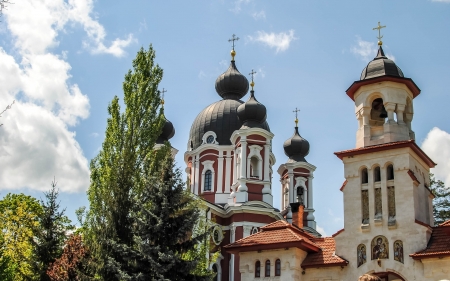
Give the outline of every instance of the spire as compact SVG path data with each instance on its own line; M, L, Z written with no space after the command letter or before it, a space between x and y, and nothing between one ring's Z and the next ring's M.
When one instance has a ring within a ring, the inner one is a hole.
M296 126L294 127L298 128L298 112L300 111L296 106L296 109L292 112L295 112L295 117L296 115L295 122Z
M241 38L237 37L235 36L237 35L233 34L231 39L228 40L228 42L232 42L232 52L231 50L232 61L234 61L234 58L236 54L235 49L235 41L239 40Z
M175 133L175 130L173 124L165 117L164 110L164 94L168 91L163 88L163 89L164 90L160 91L161 95L161 99L162 113L164 119L164 123L161 134L158 137L156 141L157 144L164 144L165 141L167 141L173 137Z

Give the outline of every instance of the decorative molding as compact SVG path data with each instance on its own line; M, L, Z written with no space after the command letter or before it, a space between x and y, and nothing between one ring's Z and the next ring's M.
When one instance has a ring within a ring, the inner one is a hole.
M209 131L205 133L202 137L202 144L200 145L208 144L212 144L219 145L219 143L217 141L217 136L215 132L213 131ZM212 136L214 138L212 142L207 142L207 140L209 136Z

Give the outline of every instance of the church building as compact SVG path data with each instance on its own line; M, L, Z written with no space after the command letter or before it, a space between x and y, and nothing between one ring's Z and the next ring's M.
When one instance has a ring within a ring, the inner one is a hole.
M306 160L311 144L300 135L297 120L292 135L283 144L287 158L283 158L274 174L276 159L272 149L274 135L270 130L266 108L257 98L254 81L249 82L236 66L233 34L230 67L215 81L215 88L220 100L206 107L193 121L184 158L190 191L204 200L208 208L207 216L215 225L211 234L214 251L220 251L219 258L210 267L216 274L215 280L233 281L262 280L303 280L307 281L358 280L359 276L367 273L379 276L384 281L433 281L450 279L450 221L434 227L432 200L429 178L430 169L436 165L416 143L412 123L414 115L413 101L420 93L420 89L411 78L406 78L400 68L385 56L380 39L377 55L363 70L359 80L352 83L345 93L355 105L355 113L358 124L355 148L334 153L343 163L345 180L341 186L344 203L344 228L330 237L323 237L317 232L314 214L313 185L315 166ZM281 194L281 211L273 207L273 191ZM173 136L173 127L165 133L165 141ZM241 100L247 95L250 87L250 94L245 102Z

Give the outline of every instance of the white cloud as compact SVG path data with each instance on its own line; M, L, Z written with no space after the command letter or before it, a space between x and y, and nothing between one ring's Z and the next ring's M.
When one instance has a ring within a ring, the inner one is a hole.
M432 0L432 2L437 2L450 3L450 0Z
M374 58L377 52L377 49L374 42L365 41L358 37L357 44L357 46L352 46L351 51L365 61L367 61Z
M266 19L266 15L264 10L262 10L258 12L254 12L252 15L252 16L255 20Z
M235 0L233 4L233 8L229 10L235 13L236 14L240 13L242 9L242 4L247 4L251 2L253 0Z
M422 148L432 160L438 164L432 171L435 175L436 179L439 179L445 182L446 186L450 186L450 134L436 127L434 127L428 134L426 138L422 144Z
M287 32L273 33L275 32L268 33L264 31L257 31L256 36L248 36L248 37L250 41L259 42L264 44L271 48L275 48L277 53L281 51L286 51L289 47L291 42L296 39L298 39L294 37L294 30L290 30Z
M58 45L58 35L66 31L65 28L74 28L79 24L85 31L87 36L82 45L92 53L104 53L119 57L125 54L125 47L135 40L131 34L125 39L116 38L107 44L105 28L93 17L93 0L48 0L44 1L23 0L15 2L4 15L4 22L11 35L15 49L15 58L0 46L0 109L15 100L15 105L1 116L3 125L0 129L0 160L2 164L0 171L0 189L15 189L28 188L36 190L48 190L50 181L56 176L61 190L71 192L85 190L89 185L89 173L88 162L75 138L75 133L70 128L89 116L89 98L81 92L77 84L71 83L71 65L67 62L68 52L63 50L60 55L52 52L51 48Z
M327 237L328 236L325 231L324 228L323 228L318 225L316 227L317 232L319 232L323 237Z
M261 77L262 79L265 78L266 74L265 70L262 68L258 68L256 75L255 73L255 78L257 77Z
M207 77L207 76L205 72L201 70L198 75L199 80L200 79L204 79L203 78Z

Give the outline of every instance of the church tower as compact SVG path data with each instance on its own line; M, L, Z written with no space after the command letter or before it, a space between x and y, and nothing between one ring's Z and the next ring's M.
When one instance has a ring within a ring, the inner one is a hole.
M410 255L425 248L430 237L433 223L432 193L429 188L429 171L436 165L421 149L416 143L412 129L413 111L413 101L420 94L420 90L411 78L406 78L395 62L386 57L382 47L381 36L379 34L379 47L377 55L364 69L359 80L354 82L346 92L354 103L358 127L356 135L356 148L334 153L343 161L345 181L341 188L344 199L344 230L336 234L336 254L347 259L355 267L349 267L348 280L357 280L358 276L365 273L373 273L389 280L419 280L418 276L422 276ZM375 28L380 30L382 26Z

